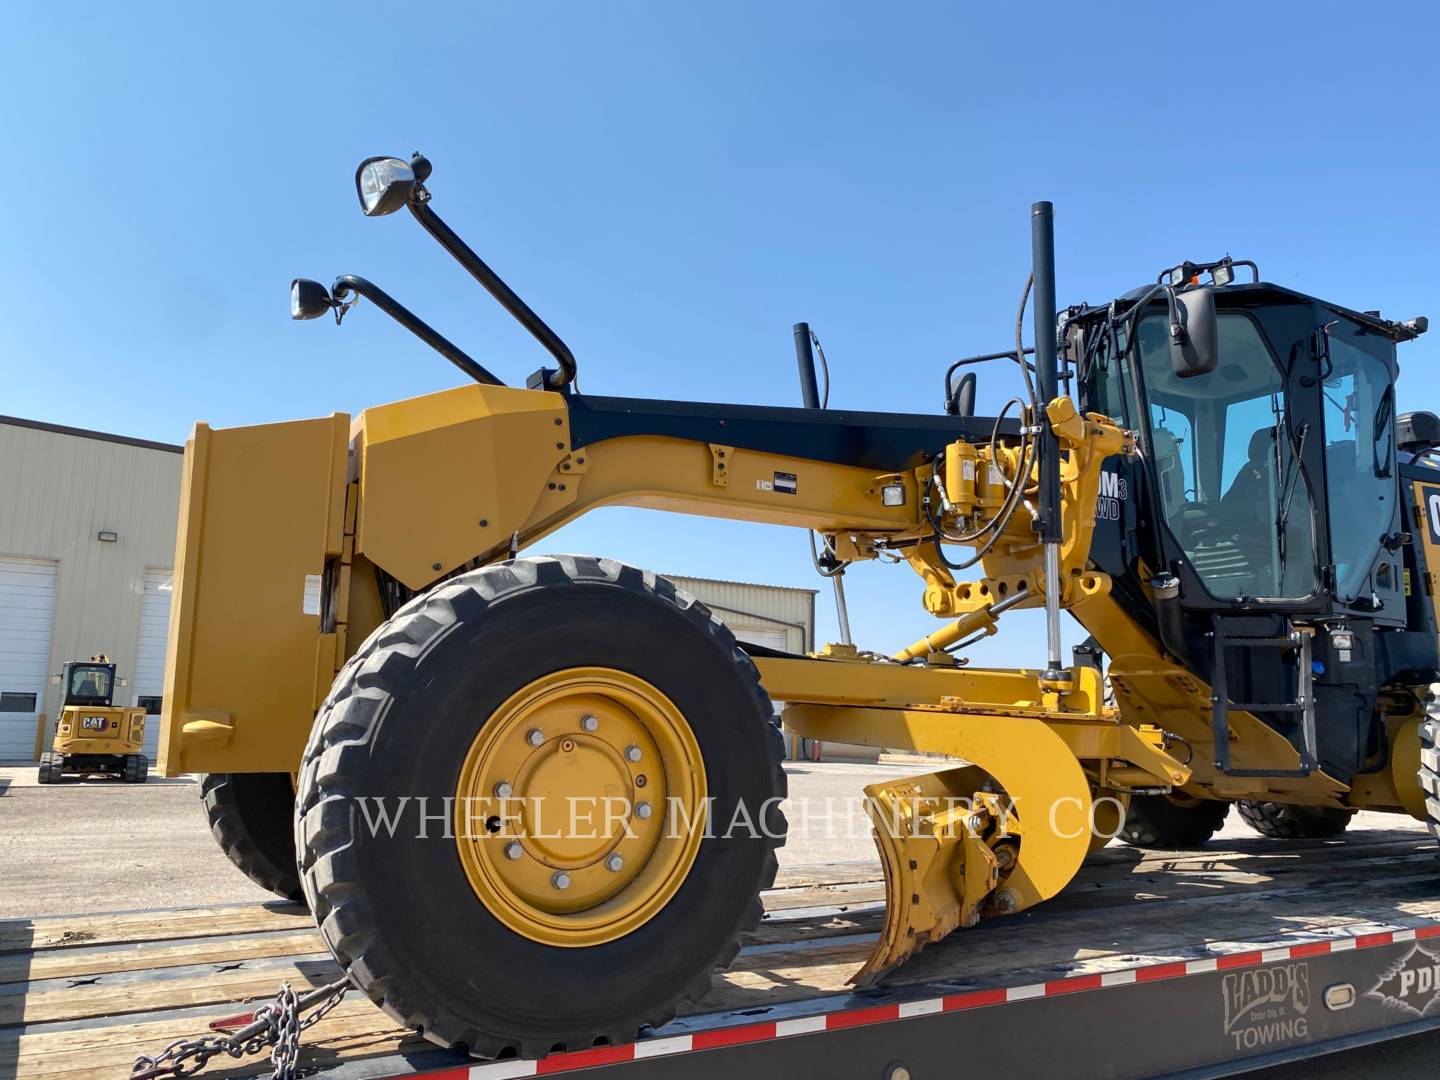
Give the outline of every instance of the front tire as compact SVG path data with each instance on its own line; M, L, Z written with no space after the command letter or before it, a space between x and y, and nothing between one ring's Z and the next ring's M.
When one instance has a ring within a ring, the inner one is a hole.
M1201 847L1210 840L1223 824L1230 810L1227 802L1194 798L1180 793L1132 796L1128 809L1125 824L1119 836L1122 840L1135 847L1181 850Z
M1280 839L1311 839L1332 838L1343 834L1354 816L1354 811L1341 808L1282 804L1268 801L1242 800L1235 803L1241 818L1257 832L1266 837Z
M285 773L234 773L230 774L207 774L201 778L200 794L212 835L231 862L257 885L287 900L301 902L304 898L296 861L293 826L295 791L291 776Z
M344 668L319 713L303 760L296 825L305 891L330 950L360 989L391 1016L435 1042L492 1058L510 1050L526 1056L632 1040L639 1028L669 1021L681 999L708 993L711 969L728 964L763 913L758 894L774 882L776 847L783 843L781 740L754 664L710 611L664 579L606 559L561 556L522 559L466 573L413 600L370 638ZM588 792L587 783L631 799L704 787L711 824L689 851L658 839L651 848L602 847L574 826L549 849L527 826L489 828L499 816L461 818L461 806L504 786L526 815L542 790L560 800ZM466 820L481 820L493 836L465 831ZM388 810L396 827L373 825ZM606 850L626 857L609 867Z

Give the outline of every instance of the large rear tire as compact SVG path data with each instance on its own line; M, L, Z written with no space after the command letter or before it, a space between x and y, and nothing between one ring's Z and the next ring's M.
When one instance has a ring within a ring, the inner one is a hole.
M290 774L282 773L206 774L201 781L200 794L212 834L232 863L256 884L288 900L299 902L304 900L294 847L294 818L295 790Z
M415 599L379 629L348 662L319 713L303 759L296 826L304 887L328 946L357 986L392 1017L436 1042L489 1058L510 1051L527 1057L631 1040L642 1026L666 1023L680 1001L708 993L712 969L728 964L763 913L758 894L774 882L776 849L783 841L781 739L754 664L710 611L666 580L606 559L560 556L522 559L466 573ZM532 829L534 800L547 793L561 806L595 789L668 807L664 814L633 801L610 849L605 830L549 826L567 837L550 845ZM711 830L672 829L651 846L645 829L698 792L708 797ZM483 801L502 787L521 807L508 826Z
M1254 800L1241 800L1235 803L1241 818L1257 832L1266 837L1281 839L1310 839L1331 838L1343 834L1354 816L1354 811L1342 808L1293 805Z
M1419 782L1425 801L1425 818L1428 829L1436 840L1440 840L1440 703L1433 694L1426 705L1426 714L1419 727L1420 756L1419 773Z
M1179 793L1153 795L1137 795L1132 797L1119 838L1132 846L1175 850L1198 848L1208 842L1221 827L1230 810L1227 802L1194 798Z

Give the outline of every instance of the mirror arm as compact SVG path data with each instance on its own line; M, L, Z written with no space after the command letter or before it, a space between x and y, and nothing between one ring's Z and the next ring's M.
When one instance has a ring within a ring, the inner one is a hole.
M553 330L432 210L426 201L412 196L407 205L418 222L523 326L553 355L561 368L551 375L549 389L559 389L573 381L576 374L576 362L570 350Z
M365 279L354 275L343 275L336 279L331 291L336 301L342 301L351 293L363 296L478 383L501 386L506 385L499 379L377 286Z

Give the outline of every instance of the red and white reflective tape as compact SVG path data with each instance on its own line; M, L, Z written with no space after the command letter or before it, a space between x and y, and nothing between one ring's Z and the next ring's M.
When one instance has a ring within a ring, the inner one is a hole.
M1132 984L1138 984L1425 939L1440 937L1440 924L1413 929L1374 933L1215 956L1201 960L1179 961L1108 973L1079 975L1029 985L968 992L915 1001L828 1012L812 1016L725 1027L644 1040L632 1044L551 1055L539 1060L505 1060L423 1073L416 1080L515 1080L651 1058L675 1055L867 1025Z

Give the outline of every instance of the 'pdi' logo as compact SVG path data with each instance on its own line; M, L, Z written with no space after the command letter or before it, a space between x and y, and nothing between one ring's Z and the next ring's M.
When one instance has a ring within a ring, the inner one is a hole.
M1405 957L1384 971L1375 986L1365 995L1418 1018L1440 1013L1440 958L1417 943Z

